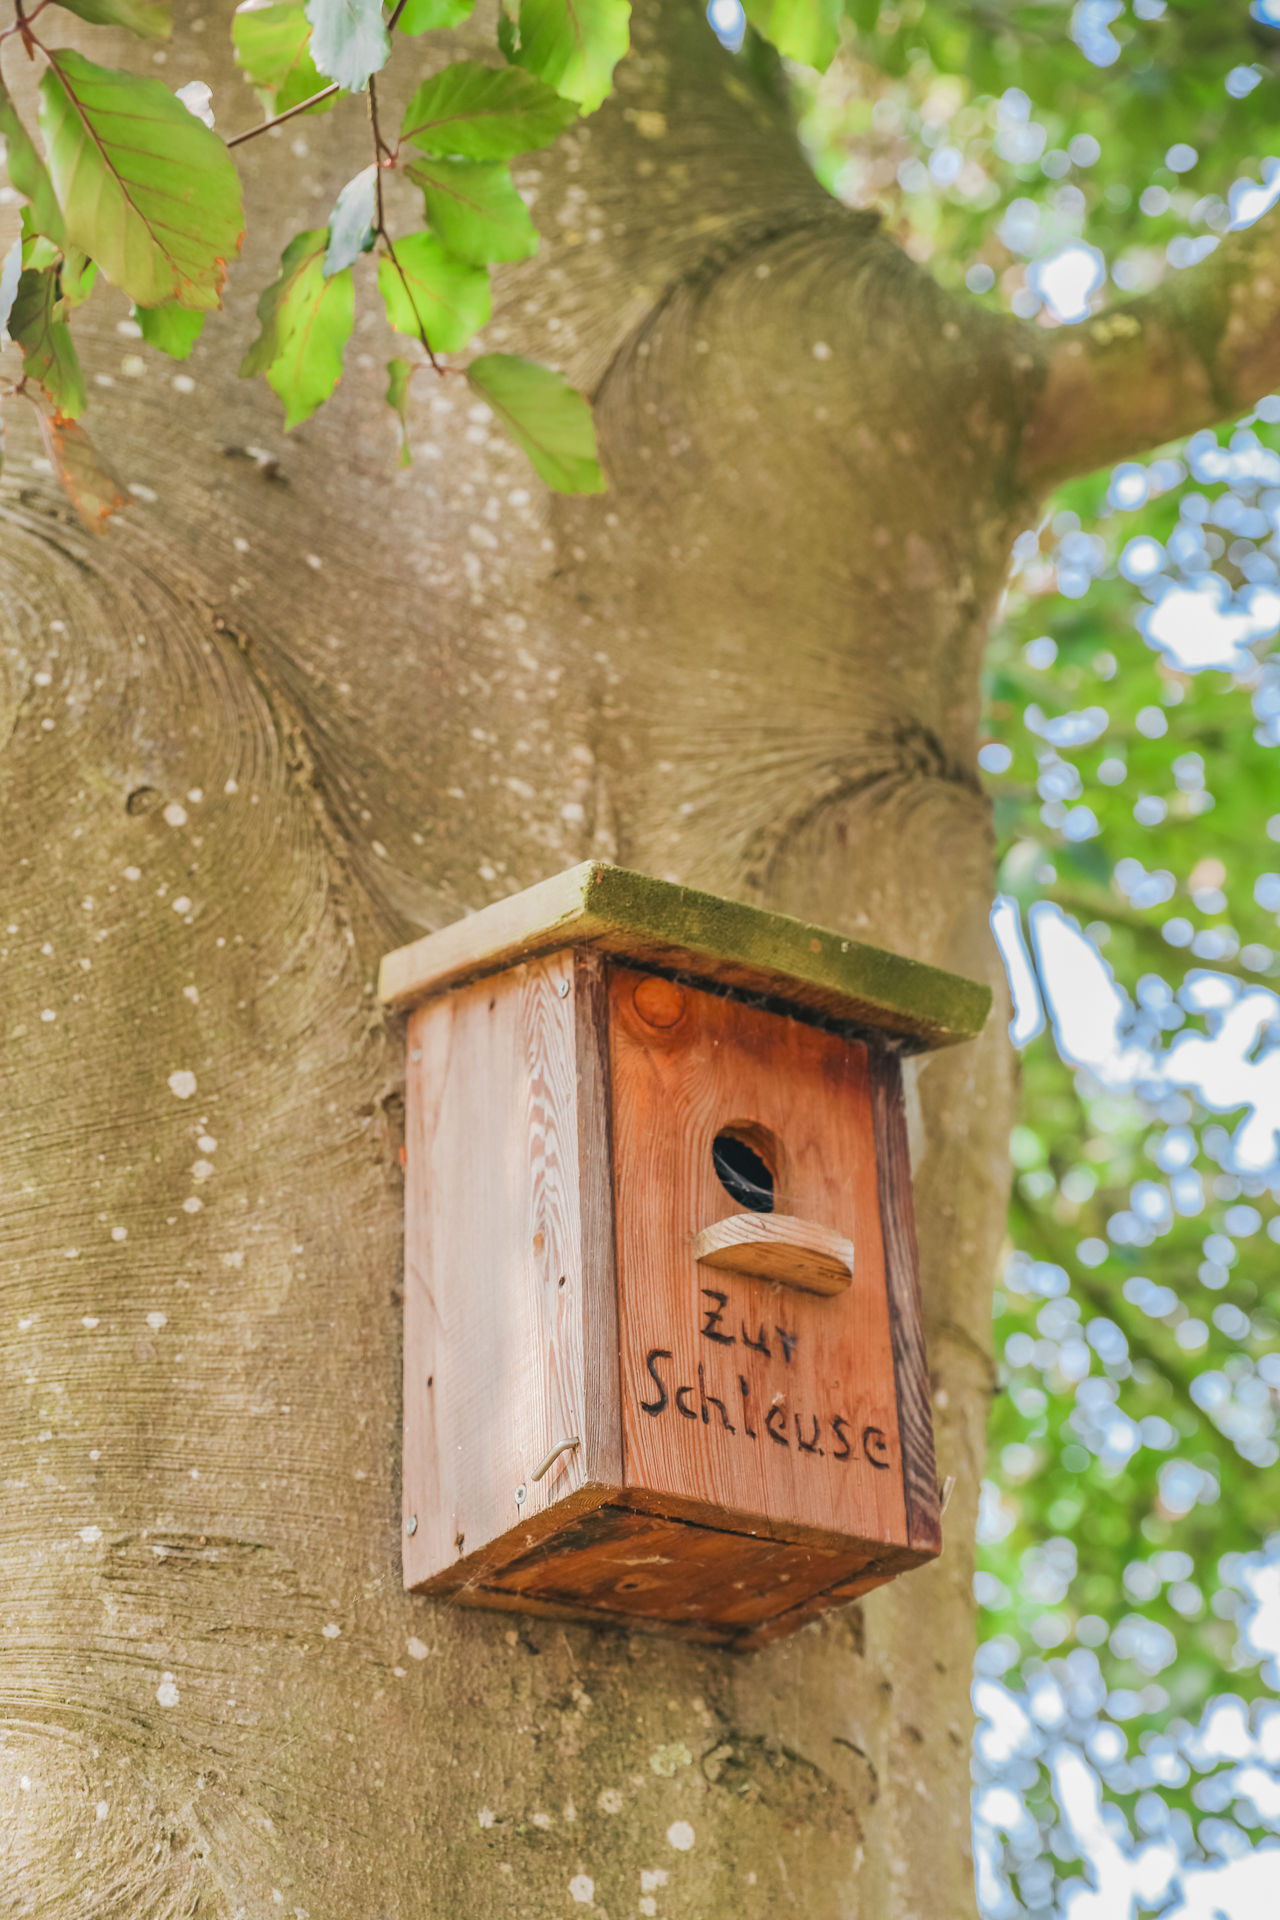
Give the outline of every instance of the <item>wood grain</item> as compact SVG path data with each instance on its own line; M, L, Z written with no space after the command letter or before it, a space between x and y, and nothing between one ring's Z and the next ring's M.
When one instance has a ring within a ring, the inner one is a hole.
M931 1397L924 1338L910 1160L900 1060L888 1047L872 1049L870 1065L885 1273L889 1305L909 1545L933 1556L942 1551L941 1516L933 1433Z
M705 1267L735 1272L828 1296L848 1289L853 1276L854 1246L848 1237L828 1228L788 1215L739 1214L714 1224L695 1236L691 1250L696 1261Z
M535 962L425 1005L409 1019L406 1134L405 1434L404 1513L419 1524L404 1540L405 1584L419 1586L598 1479L601 1464L617 1461L616 1403L594 1404L587 1398L580 1210L577 1027L571 955ZM531 1483L531 1471L555 1442L577 1433L583 1445L557 1461L542 1482ZM528 1489L523 1507L513 1497L521 1483Z
M808 1547L742 1535L603 1505L507 1565L491 1584L503 1591L607 1613L713 1624L735 1631L774 1618L843 1579L852 1579L867 1559L866 1549Z
M620 1358L614 1200L612 1097L610 1065L607 963L600 954L580 949L573 955L577 1096L579 1196L582 1292L584 1396L593 1424L593 1450L587 1465L587 1481L618 1488L623 1476Z
M419 1524L404 1540L405 1584L471 1604L668 1623L686 1636L746 1648L794 1628L937 1552L919 1480L933 1460L916 1282L900 1078L895 1060L781 1015L610 964L589 948L538 960L428 1002L410 1017L406 1186L405 1513ZM725 1129L756 1142L770 1161L782 1214L743 1216L715 1173L710 1144ZM699 1266L698 1251L742 1260L764 1241L772 1256L817 1248L842 1264L838 1296L799 1291L791 1280ZM576 1433L583 1443L535 1483L532 1470L553 1445Z
M767 995L837 1020L884 1028L927 1048L956 1044L980 1033L991 1007L989 988L827 929L599 862L588 861L385 956L378 989L385 1004L400 1011L467 980L495 973L538 954L577 945L667 971L682 972L749 995Z
M644 1020L634 999L642 974L615 966L610 981L617 1231L627 1488L680 1503L682 1513L738 1532L795 1530L840 1546L851 1541L907 1545L866 1046L765 1011L685 987L683 1017L658 1029ZM776 1142L775 1183L779 1207L854 1241L854 1284L829 1300L735 1273L709 1275L692 1256L696 1235L739 1210L714 1171L710 1147L718 1132L735 1126Z

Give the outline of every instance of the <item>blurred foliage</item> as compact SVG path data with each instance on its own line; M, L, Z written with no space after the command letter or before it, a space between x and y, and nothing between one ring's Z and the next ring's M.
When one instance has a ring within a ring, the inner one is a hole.
M900 7L848 0L845 42L825 76L797 69L802 131L821 178L840 198L879 211L915 258L928 261L943 284L970 286L1006 308L1022 287L1026 259L1082 235L1105 255L1118 287L1144 290L1168 272L1168 246L1180 262L1230 224L1229 190L1238 179L1257 179L1272 149L1280 97L1280 6L1272 27L1238 0L1133 0L1085 0L1079 5L967 5L954 0L906 0Z

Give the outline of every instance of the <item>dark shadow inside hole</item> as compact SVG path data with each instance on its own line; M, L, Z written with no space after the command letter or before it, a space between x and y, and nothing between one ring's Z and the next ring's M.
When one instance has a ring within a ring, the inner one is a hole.
M774 1175L763 1158L744 1141L730 1133L722 1133L713 1141L712 1154L714 1167L721 1184L737 1204L753 1212L772 1213L775 1203Z

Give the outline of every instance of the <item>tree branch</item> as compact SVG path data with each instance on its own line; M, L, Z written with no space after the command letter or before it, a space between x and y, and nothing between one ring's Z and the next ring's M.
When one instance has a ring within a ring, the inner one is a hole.
M1080 325L1022 335L1038 373L1038 390L1025 422L1018 478L1034 492L1191 432L1243 410L1280 383L1280 214L1277 210L1242 232L1228 236L1214 253L1194 267L1177 272L1152 293L1117 306Z

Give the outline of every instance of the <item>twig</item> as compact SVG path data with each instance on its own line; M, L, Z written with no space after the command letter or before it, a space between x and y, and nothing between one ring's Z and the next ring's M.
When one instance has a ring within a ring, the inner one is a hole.
M287 110L227 140L225 144L229 150L277 126L306 111L318 103L342 90L336 82Z
M21 0L15 0L15 24L0 34L0 44L14 34L21 34L28 59L33 61L36 48L43 50L30 31L31 22L54 0L41 0L30 14L25 13Z
M427 337L426 329L404 270L399 261L391 238L385 227L380 225L378 229L378 236L385 244L393 264L401 279L405 293L418 325L421 342L436 373L442 376L449 370L441 367Z
M370 75L369 86L369 115L374 144L376 209L375 214L375 233L383 242L398 274L417 323L422 344L436 373L442 376L446 370L441 367L427 337L426 329L404 270L396 254L394 244L385 224L382 173L385 164L393 163L393 157L382 137L379 123L375 79Z
M291 108L232 138L225 143L228 149L235 147L306 111L310 108L341 90L336 82ZM396 27L409 0L399 0L387 24L388 35ZM39 11L52 0L40 0ZM21 20L21 0L15 0L19 13ZM373 79L370 75L370 92L372 97Z

